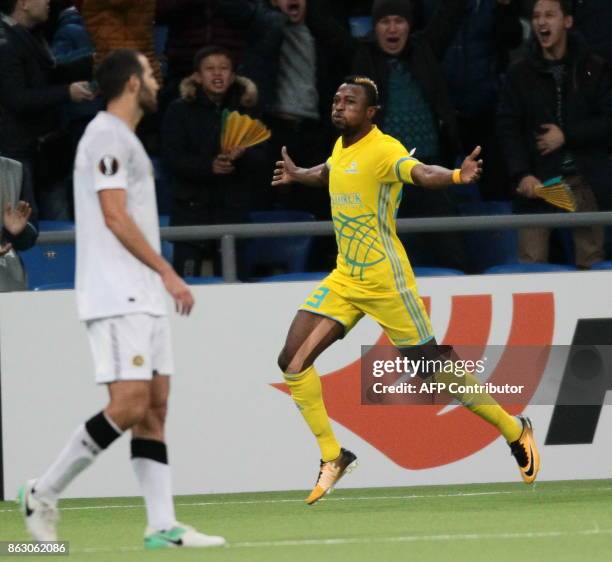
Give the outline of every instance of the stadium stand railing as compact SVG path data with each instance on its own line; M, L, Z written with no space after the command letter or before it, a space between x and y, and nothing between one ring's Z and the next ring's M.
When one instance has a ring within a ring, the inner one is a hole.
M286 236L331 236L334 232L333 222L294 222L287 223L244 224L176 227L165 227L161 229L162 238L168 241L221 240L222 269L224 282L238 282L236 262L236 239L275 238ZM493 224L496 230L509 230L527 227L539 226L553 228L570 228L595 225L612 227L612 212L594 212L590 213L559 213L528 215L497 215L424 218L414 219L398 219L397 224L398 232L465 232L483 230L490 230ZM42 231L39 236L38 245L55 245L70 244L74 242L74 231ZM612 262L602 262L596 269L612 269ZM45 279L39 285L66 280ZM563 271L576 270L570 266Z

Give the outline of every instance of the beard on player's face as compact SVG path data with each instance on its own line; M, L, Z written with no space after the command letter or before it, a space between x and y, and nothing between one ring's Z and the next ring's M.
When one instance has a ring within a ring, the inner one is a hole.
M142 83L140 89L138 99L139 105L141 109L144 113L154 113L158 110L157 93L148 88Z
M138 58L142 68L142 72L139 77L138 100L139 106L144 113L153 113L157 111L158 104L157 101L157 95L159 91L159 85L155 77L150 63L146 56L139 54Z
M334 121L334 126L341 135L349 137L357 134L363 130L367 123L367 120L361 120L358 122L343 122L339 123Z

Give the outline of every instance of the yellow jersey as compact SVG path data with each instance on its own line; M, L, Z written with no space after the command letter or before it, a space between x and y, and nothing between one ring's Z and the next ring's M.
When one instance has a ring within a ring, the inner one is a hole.
M381 132L377 127L373 126L372 130L355 144L345 148L339 138L328 161L331 209L338 249L337 266L331 278L337 290L341 288L367 293L406 292L416 286L411 266L404 248L396 233L396 216L404 183L412 183L411 170L420 162L413 158L399 141Z

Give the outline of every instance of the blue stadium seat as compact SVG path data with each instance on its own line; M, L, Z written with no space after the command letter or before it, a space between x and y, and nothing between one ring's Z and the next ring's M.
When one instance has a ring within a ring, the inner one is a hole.
M470 271L481 272L493 266L507 264L516 264L518 260L518 234L516 230L482 230L465 232L463 236ZM504 201L483 201L466 203L459 205L460 214L466 216L491 215L512 215L512 204Z
M596 263L591 266L591 270L612 270L612 261L608 260L609 261L604 261Z
M416 277L446 276L455 276L466 275L463 271L457 269L437 267L413 267L413 271Z
M38 244L26 251L20 252L20 257L22 258L27 275L28 283L29 290L42 285L60 283L74 283L75 267L75 244Z
M168 262L172 263L173 257L174 246L172 242L165 240L161 240L161 254ZM159 224L160 228L170 226L170 220L168 215L159 215Z
M74 285L75 261L75 244L39 244L28 250L18 253L23 261L28 280L28 289L33 290L37 288L58 283L62 285L67 284L72 289ZM38 226L40 232L61 231L73 231L75 227L74 221L60 221L40 220Z
M46 284L40 285L33 288L34 291L39 291L62 290L74 290L74 282L61 282L57 283Z
M310 250L312 246L312 236L294 236L292 237L266 238L256 238L247 240L244 246L244 258L245 270L248 276L254 276L256 267L278 268L288 273L296 273L305 271ZM263 211L249 213L249 222L256 223L303 222L316 220L312 213L297 211Z
M324 279L330 272L301 272L299 273L293 273L273 275L265 277L258 279L259 282L274 282L297 281L320 281Z
M188 277L183 278L185 282L190 285L201 285L216 284L225 283L222 277L213 276L203 277Z
M574 266L558 264L544 263L534 263L532 264L509 264L494 266L487 269L484 273L487 274L509 274L542 273L557 272L578 271Z

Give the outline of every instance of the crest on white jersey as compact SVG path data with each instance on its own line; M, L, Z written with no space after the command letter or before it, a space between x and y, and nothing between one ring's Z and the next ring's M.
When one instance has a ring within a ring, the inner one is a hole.
M102 174L106 176L112 176L116 174L119 168L119 164L118 160L114 157L110 155L106 155L102 157L99 163L99 169Z

